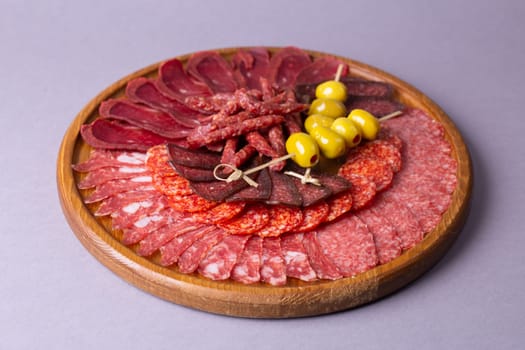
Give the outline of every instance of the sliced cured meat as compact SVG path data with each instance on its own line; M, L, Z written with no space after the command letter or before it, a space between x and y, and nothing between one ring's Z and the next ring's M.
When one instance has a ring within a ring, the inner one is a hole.
M316 204L303 208L302 209L303 218L301 223L297 227L292 230L296 233L302 232L306 232L310 231L314 229L322 223L326 221L330 210L330 205L323 201Z
M282 254L280 244L280 237L270 237L268 238L264 238L263 243L262 260L262 264L260 272L262 281L272 285L277 286L286 284L287 279L286 276L286 266Z
M162 63L159 67L157 85L160 91L169 97L184 103L185 98L189 96L204 96L211 95L211 92L209 88L206 84L187 75L184 69L182 62L177 59L173 59Z
M217 229L213 226L203 225L196 229L185 233L176 237L164 245L159 248L161 256L161 260L160 262L162 266L168 266L172 265L176 263L183 252L187 249L194 243L206 234L210 233Z
M167 202L163 196L145 200L131 203L119 208L116 212L111 213L113 229L121 229L129 226L141 219L148 216L153 216L158 214L168 206Z
M192 217L195 221L204 223L213 224L218 224L229 220L238 215L244 208L247 202L228 202L226 203L221 203L214 207L208 210L199 212L192 213Z
M270 171L270 176L272 185L271 190L271 194L267 202L268 203L273 205L277 204L281 204L295 206L299 206L303 203L302 197L297 188L294 182L290 176L279 173L281 172Z
M228 62L218 53L214 51L206 51L193 54L189 59L187 63L187 73L206 83L211 90L216 93L225 92L234 92L237 88L237 84L234 78L233 69Z
M140 152L132 152L114 151L99 149L94 149L89 153L89 158L85 161L72 166L73 169L78 172L90 172L105 167L132 166L141 166L144 164L146 157L144 153Z
M161 196L157 191L151 190L153 191L133 191L123 192L116 195L108 198L102 201L100 205L93 215L98 216L102 216L109 215L113 213L117 212L128 205L136 203L147 200L153 201L158 200Z
M292 47L285 47L277 52L271 57L268 77L271 84L275 85L282 89L290 88L290 89L294 88L297 76L301 70L311 64L310 56L304 51L298 48Z
M345 177L335 175L319 174L314 174L314 177L318 179L323 186L329 189L332 194L335 195L346 191L350 189L352 185Z
M253 234L259 231L268 224L270 217L268 210L265 205L255 204L248 204L243 211L237 216L228 221L219 223L218 226L231 234L237 234L244 235Z
M178 195L167 196L168 204L174 209L181 212L190 213L205 211L214 207L219 203L212 201L210 201L196 194L192 194L188 195Z
M145 164L148 170L154 175L158 175L162 177L167 176L178 176L174 169L170 164L166 146L164 144L162 145L154 146L147 151L147 156Z
M400 103L391 99L370 97L363 97L361 98L349 98L345 104L348 110L359 109L363 109L367 111L377 117L381 117L397 111L402 111L405 107Z
M154 189L152 182L152 176L147 175L141 176L133 177L129 179L119 179L111 180L97 186L94 191L89 194L84 200L85 203L94 203L102 200L119 193L130 191L149 191Z
M106 167L97 169L90 172L77 184L78 188L83 189L92 188L99 185L112 180L125 179L129 179L134 178L138 176L149 176L150 174L144 166L116 166L114 167Z
M240 255L236 264L233 268L231 274L231 278L236 281L246 284L249 284L259 282L261 277L260 273L263 245L263 239L258 236L250 236L243 251Z
M352 210L357 210L365 207L371 204L372 201L376 195L377 192L375 183L365 177L352 174L347 174L345 178L353 185L349 191L352 197Z
M220 181L198 182L191 183L191 187L194 192L206 200L220 202L222 201L243 189L249 186L244 180L240 179L235 181L230 182ZM253 174L249 177L253 179L255 175Z
M134 103L127 100L119 99L109 99L101 103L99 111L102 118L121 120L142 129L147 130L163 137L170 139L174 139L183 138L189 135L192 129L182 125L175 120L171 115L165 112Z
M430 199L430 196L424 192L420 192L424 188L418 188L416 184L400 183L401 186L399 186L389 195L395 200L399 202L405 203L407 207L412 213L420 225L424 235L434 229L441 220L441 213L434 205Z
M84 141L94 148L113 149L128 150L145 151L151 147L168 141L166 138L144 129L132 125L126 122L115 120L99 119L94 120L91 124L85 124L80 127L80 132Z
M173 167L178 174L189 181L194 182L200 182L205 181L207 182L216 180L214 174L213 170L190 167L181 164L173 163L172 164Z
M143 77L139 77L128 82L126 89L126 95L132 102L144 104L152 108L169 113L175 120L179 124L183 126L192 128L201 125L201 119L205 120L198 111L192 109L180 102L174 99L172 99L162 94L153 80Z
M349 162L348 162L339 169L338 174L344 178L348 178L355 175L364 177L375 183L376 191L381 191L389 187L392 182L394 173L391 166L380 158L376 157L371 158L369 157L360 157Z
M362 146L355 148L349 152L346 158L346 162L352 162L358 158L378 158L390 165L393 172L398 172L402 166L402 159L400 150L401 140L396 141L392 138L398 138L394 136L388 140L378 139L367 143Z
M200 130L189 134L186 140L191 148L197 148L218 142L230 138L246 134L252 131L264 129L281 123L284 121L284 117L280 115L265 115L244 120L238 123L226 126L223 128L217 129L203 134Z
M329 211L327 216L325 220L327 222L332 221L338 218L344 214L350 211L353 207L353 196L352 192L348 191L331 197L326 200L326 202L329 206Z
M373 236L379 261L379 263L383 264L387 263L397 257L402 253L402 248L401 241L397 232L391 224L382 216L377 214L373 208L369 208L356 212L356 214L365 224Z
M307 207L311 206L329 197L333 193L327 187L314 185L315 184L303 184L300 179L293 177L292 180L301 195L302 199L302 206Z
M304 234L303 243L308 256L309 262L312 267L316 273L317 277L321 279L335 280L341 278L343 276L336 266L323 252L318 240L316 231L311 231Z
M281 247L282 255L285 261L286 267L286 276L296 278L305 281L312 281L317 279L317 276L314 270L309 263L308 256L302 242L303 238L303 234L289 234L281 237Z
M246 87L252 89L262 90L260 78L268 76L270 58L268 50L265 48L260 47L258 48L252 48L245 50L239 50L232 58L232 63L236 72L242 77Z
M345 84L347 88L348 96L359 97L371 97L389 99L393 96L393 88L390 84L383 82L373 81L361 79L350 77L341 77L341 82Z
M192 273L198 268L201 261L206 255L210 249L223 239L227 234L225 231L218 229L204 234L200 239L196 241L182 253L178 260L179 271L183 273Z
M268 211L270 219L267 225L266 225L261 229L256 232L256 234L262 237L272 237L279 236L284 233L292 231L295 228L302 222L302 213L301 208L282 205L273 205L268 207Z
M167 225L152 233L139 242L138 254L142 256L149 256L155 252L161 247L176 237L181 235L198 229L202 227L200 224L192 223L187 219L180 219L175 221L169 225Z
M200 262L198 270L201 275L213 280L224 280L230 278L231 273L233 268L243 251L246 243L251 236L227 235L221 241L211 248L205 257Z
M167 196L174 196L178 197L185 196L193 194L193 190L191 189L189 181L180 176L177 174L172 176L168 176L154 175L152 178L154 187L160 192Z
M169 159L172 163L197 168L208 169L212 169L220 163L220 154L213 152L197 150L189 150L171 143L167 144Z
M166 209L160 213L142 218L133 223L132 225L123 229L122 244L129 245L137 243L143 239L148 235L164 226L169 224L172 220L173 211Z
M278 157L284 156L286 154L285 139L281 124L271 127L268 132L268 136L269 142L271 146L275 151ZM284 167L287 162L283 161L270 167L271 170L276 171L281 171Z
M404 203L401 203L389 198L388 195L390 191L386 191L377 196L376 199L374 209L377 214L383 216L395 229L397 231L400 238L403 250L410 249L423 239L423 230L418 221L413 214Z
M317 85L318 83L334 79L336 75L339 65L342 65L341 75L340 76L341 80L348 74L349 70L347 64L333 57L327 57L316 58L313 62L303 68L296 77L296 85L312 84Z
M268 169L265 168L260 171L255 179L258 185L257 187L249 186L246 187L226 198L226 201L230 202L241 201L263 201L269 199L272 192L272 183Z
M352 276L365 271L377 265L378 261L374 240L372 235L364 223L356 216L353 215L344 220L340 220L332 222L319 228L317 237L324 254L335 264L344 277Z

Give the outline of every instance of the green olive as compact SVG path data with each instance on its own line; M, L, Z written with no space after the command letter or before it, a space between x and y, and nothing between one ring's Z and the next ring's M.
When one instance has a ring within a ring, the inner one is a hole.
M320 84L316 87L315 94L317 98L331 99L343 102L347 99L347 90L346 85L338 81L333 80L327 81Z
M333 122L330 128L335 132L343 137L346 143L349 148L357 146L361 140L361 131L359 127L354 124L350 119L346 118L336 118Z
M308 115L317 114L321 114L335 119L336 118L344 116L346 113L346 109L343 103L339 101L331 99L315 99L311 104Z
M319 126L330 127L332 124L334 120L333 118L320 114L312 114L305 119L304 126L307 132L310 132L315 127Z
M286 149L289 154L293 154L292 159L294 161L300 166L306 168L312 167L318 163L320 157L320 153L319 148L317 143L312 136L302 132L298 132L290 135L287 140L285 144Z
M364 110L360 109L353 109L348 116L350 120L360 127L362 133L362 137L369 140L375 140L380 129L380 124L378 120L370 113Z
M338 134L330 129L322 126L318 126L312 129L311 134L317 143L323 155L324 156L329 159L334 159L339 157L343 155L346 151L346 143L343 137Z

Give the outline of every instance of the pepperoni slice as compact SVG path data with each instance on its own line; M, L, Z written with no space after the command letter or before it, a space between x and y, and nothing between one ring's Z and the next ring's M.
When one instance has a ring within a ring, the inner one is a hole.
M178 175L170 176L161 176L157 174L153 176L153 183L155 188L162 193L168 196L185 196L193 194L193 190L191 189L189 181Z
M352 192L348 191L329 198L327 202L329 206L329 212L325 220L326 222L334 220L349 211L353 208L353 196Z
M199 222L213 224L218 224L229 220L237 215L245 208L246 202L226 202L217 205L209 210L198 212L192 214L193 219Z
M262 237L273 237L278 236L284 233L292 230L300 224L301 224L303 217L301 209L297 207L293 207L282 205L273 205L268 208L270 219L269 223L256 233Z
M268 210L265 205L257 204L253 204L246 207L244 211L239 215L228 221L219 224L217 225L231 234L252 234L260 230L269 223L270 217Z
M207 200L195 194L191 194L186 196L168 196L168 204L174 209L181 212L189 212L187 213L201 212L213 208L219 204L216 202Z
M359 175L365 177L375 183L376 187L376 191L381 191L391 185L393 178L393 171L390 165L381 159L377 158L371 158L359 157L353 161L345 164L338 170L338 175L347 178L352 175Z
M169 159L166 147L165 145L159 145L151 148L147 151L146 166L153 174L157 174L163 176L172 176L177 174L174 170L169 163Z
M307 232L314 229L326 220L330 211L330 205L323 201L308 207L302 208L303 219L300 225L297 226L293 231L297 233L302 232Z

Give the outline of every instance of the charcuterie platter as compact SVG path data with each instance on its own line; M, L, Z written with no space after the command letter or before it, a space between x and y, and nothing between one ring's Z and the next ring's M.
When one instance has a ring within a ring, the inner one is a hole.
M57 180L62 209L74 233L92 255L126 281L154 295L180 305L223 315L259 318L282 318L319 315L348 309L377 300L407 285L428 270L445 254L462 229L467 216L472 186L471 157L459 131L442 109L417 89L388 73L355 60L296 48L258 48L220 49L189 54L154 64L127 76L108 87L84 107L67 130L58 155Z

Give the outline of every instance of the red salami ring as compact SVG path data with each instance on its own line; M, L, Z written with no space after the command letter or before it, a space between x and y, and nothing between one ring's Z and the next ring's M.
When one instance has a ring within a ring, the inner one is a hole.
M174 209L181 212L189 212L187 213L201 212L213 208L219 204L216 202L207 200L195 194L191 194L186 196L177 196L173 195L171 196L167 196L169 205Z
M237 215L245 208L246 202L226 202L217 205L209 210L198 212L192 214L193 219L199 222L213 224L218 224L229 220Z
M270 219L269 223L256 234L262 237L267 237L278 236L286 232L292 231L296 227L302 222L303 218L302 212L300 208L296 207L292 207L283 205L273 205L268 208Z
M318 226L325 221L328 216L330 209L330 205L323 201L308 207L302 208L303 218L301 224L297 226L294 230L294 232L306 232L310 231L314 229Z
M252 234L259 231L268 224L270 217L268 210L265 205L257 204L251 204L246 206L245 210L238 216L228 221L218 224L218 226L222 228L230 234Z

